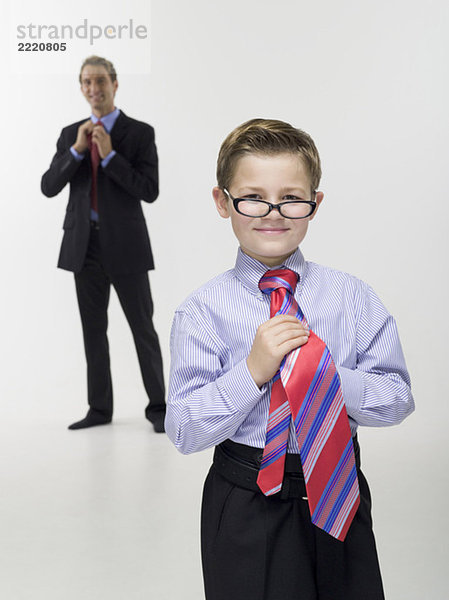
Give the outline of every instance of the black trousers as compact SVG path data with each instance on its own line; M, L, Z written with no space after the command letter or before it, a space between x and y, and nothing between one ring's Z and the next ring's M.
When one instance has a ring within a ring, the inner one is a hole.
M133 335L145 389L150 400L144 412L151 421L157 414L165 411L165 392L161 351L157 334L152 323L153 305L147 273L117 275L106 272L102 260L98 231L93 226L85 262L81 271L75 274L76 289L82 325L85 351L87 361L88 401L91 413L95 413L112 418L113 408L113 397L108 338L107 334L108 320L107 312L109 301L111 283L115 289Z
M203 570L206 600L385 600L372 527L370 493L366 479L358 467L358 477L361 495L361 503L344 542L334 539L311 523L304 482L299 461L297 455L288 455L282 493L266 498L254 485L262 451L228 441L216 449L214 461L206 480L203 494L201 538Z

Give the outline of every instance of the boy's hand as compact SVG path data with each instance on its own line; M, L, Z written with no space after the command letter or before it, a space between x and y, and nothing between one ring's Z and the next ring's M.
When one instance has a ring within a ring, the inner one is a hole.
M308 340L309 336L309 332L296 317L289 315L278 315L259 326L249 355L247 359L247 366L256 384L260 387L274 376L278 370L284 356L294 349L304 345Z

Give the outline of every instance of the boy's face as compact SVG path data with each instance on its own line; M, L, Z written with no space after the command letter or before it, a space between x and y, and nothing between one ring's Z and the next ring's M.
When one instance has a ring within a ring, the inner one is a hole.
M272 210L266 217L248 217L238 213L232 203L220 188L215 187L212 192L219 214L224 218L231 218L232 227L243 252L270 267L281 264L289 255L293 253L305 237L309 222L314 216L323 198L323 192L316 192L317 207L312 216L302 219L286 219L276 210ZM248 198L264 200L276 204L287 201L300 200L313 200L310 180L301 158L288 152L275 155L248 154L238 160L233 179L228 190L234 198Z

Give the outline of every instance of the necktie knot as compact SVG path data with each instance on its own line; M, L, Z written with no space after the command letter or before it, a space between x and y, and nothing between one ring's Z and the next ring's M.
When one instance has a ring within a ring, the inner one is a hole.
M276 269L267 271L262 277L259 282L259 288L263 293L270 294L275 290L281 288L285 288L292 296L294 294L298 279L298 275L293 271L289 269Z

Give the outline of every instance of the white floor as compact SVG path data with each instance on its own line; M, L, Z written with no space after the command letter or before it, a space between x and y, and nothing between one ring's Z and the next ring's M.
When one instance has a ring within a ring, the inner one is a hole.
M210 460L209 453L188 457L180 456L165 436L153 433L151 425L142 418L123 418L108 426L74 432L66 430L67 418L42 419L37 414L1 427L0 572L0 599L5 600L103 600L123 600L191 598L197 600L203 597L199 551L198 519L202 482Z
M178 454L165 435L155 435L135 403L126 409L122 402L113 425L75 432L65 429L72 419L82 416L83 409L63 403L59 412L52 406L36 406L23 415L19 405L9 406L0 425L1 452L0 533L0 598L6 600L134 600L147 599L168 600L199 600L203 598L199 549L199 509L202 483L210 462L211 452L186 457ZM363 431L361 435L364 465L373 491L375 525L388 600L447 600L449 593L447 570L447 537L446 496L434 498L418 483L416 459L409 460L399 452L394 461L402 466L397 472L388 457L389 448L402 448L402 441L411 433L400 429ZM424 479L440 472L437 464L421 469Z

